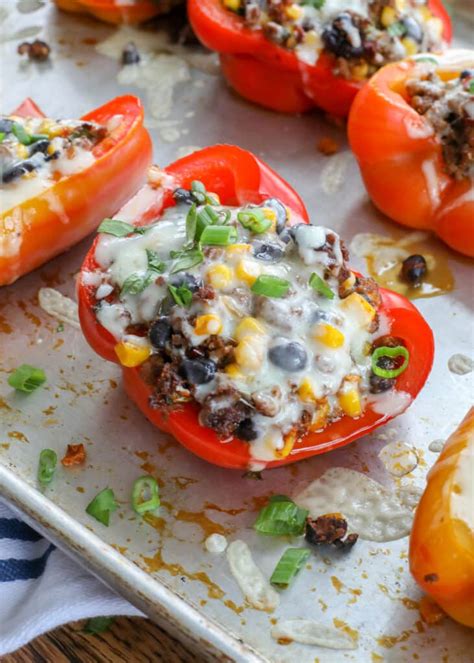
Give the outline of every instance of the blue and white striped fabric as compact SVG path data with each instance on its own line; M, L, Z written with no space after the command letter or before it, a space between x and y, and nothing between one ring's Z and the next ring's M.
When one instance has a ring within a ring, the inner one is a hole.
M0 501L0 656L15 650L39 635L60 625L85 618L115 615L141 615L139 611L126 601L115 594L27 525L17 518L4 502Z

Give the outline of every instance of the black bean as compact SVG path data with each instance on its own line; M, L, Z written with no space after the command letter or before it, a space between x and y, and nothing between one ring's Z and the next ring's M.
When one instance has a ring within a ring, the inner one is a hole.
M0 121L0 132L6 134L11 132L13 124L13 121L5 118L1 118Z
M170 277L169 283L175 287L186 286L191 292L195 292L203 287L203 283L202 279L191 274L185 272L183 273L179 273Z
M262 261L269 263L277 262L283 258L284 254L284 250L279 246L275 244L267 243L255 243L253 253L255 258Z
M181 203L192 205L194 201L192 194L192 192L183 188L177 188L173 193L173 198L178 204Z
M236 431L236 437L246 441L250 441L255 440L258 436L258 432L252 419L251 418L247 418L241 421Z
M138 50L134 42L129 42L124 48L122 52L122 56L121 60L123 65L130 65L139 63L141 58Z
M363 41L358 26L355 25L351 15L347 12L343 12L337 16L329 26L325 28L322 34L322 40L326 48L335 55L347 59L351 59L361 57L364 52Z
M474 70L463 70L460 74L460 78L462 79L474 77Z
M405 259L402 264L401 276L406 282L413 284L418 284L426 276L427 270L427 264L425 259L422 255L414 254Z
M308 358L305 349L299 342L291 342L280 344L270 348L268 355L271 362L278 367L289 372L295 372L303 370L306 367Z
M171 324L169 320L166 316L162 316L153 322L151 326L149 331L149 335L150 341L155 348L161 349L165 347L167 342L170 340L172 332L172 328Z
M49 139L40 139L32 144L29 149L29 152L30 156L37 153L42 152L40 153L46 154L49 147L50 143Z
M393 378L384 378L373 373L372 372L369 379L370 385L370 393L376 394L385 392L393 388L396 380Z
M206 384L213 380L217 370L216 363L209 359L190 359L184 358L181 365L181 370L183 375L188 382L192 384Z
M420 25L414 18L410 17L406 17L401 20L401 22L406 32L406 36L411 37L415 42L421 43L423 39L423 32Z
M277 217L276 222L276 229L279 234L284 228L286 224L287 218L287 212L286 208L281 201L275 198L267 198L262 204L263 207L268 207L275 212Z
M3 171L2 176L2 182L7 183L11 182L21 177L25 174L33 171L37 167L31 161L25 160L12 166Z

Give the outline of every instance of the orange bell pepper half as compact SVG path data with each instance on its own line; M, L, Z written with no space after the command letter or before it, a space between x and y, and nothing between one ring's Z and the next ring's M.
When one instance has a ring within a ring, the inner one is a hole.
M276 197L292 210L296 219L309 223L308 214L298 194L267 165L248 151L229 145L217 145L203 149L173 163L165 169L162 179L163 185L147 184L116 217L138 226L146 225L158 218L164 209L175 204L171 192L178 187L190 188L192 180L201 180L208 191L216 192L223 205L259 204L268 197ZM222 442L215 431L201 425L198 419L199 407L194 404L186 404L166 415L149 405L153 389L143 378L140 367L130 368L122 367L124 383L127 393L149 420L160 429L171 434L184 446L197 455L214 464L229 468L246 469L251 461L248 443L236 438ZM434 350L433 336L430 328L416 308L403 296L381 289L382 303L379 311L385 314L389 328L386 332L402 339L410 354L410 362L406 370L397 379L396 388L409 394L412 401L424 385L432 366ZM369 407L361 417L356 419L346 416L330 424L321 432L309 433L296 442L289 456L268 463L266 467L274 467L294 462L342 446L364 435L393 418L394 413L377 413ZM91 347L106 360L119 363L114 348L117 341L97 320L95 313L95 290L86 275L100 269L95 257L96 239L85 259L78 284L79 315L83 332Z
M130 3L127 3L114 0L54 0L55 4L62 10L74 13L89 14L102 21L113 24L135 24L143 22L168 11L181 0L134 0Z
M410 540L409 562L411 572L422 589L438 603L445 612L457 621L467 626L474 627L474 409L472 407L460 425L447 441L439 458L429 473L427 486L417 509Z
M115 116L119 119L104 139L93 148L94 162L82 171L63 177L39 194L0 214L0 286L9 284L79 242L97 227L103 218L112 214L124 204L137 190L144 181L146 170L151 161L152 151L151 139L143 124L143 109L138 98L128 95L117 98L86 114L82 119L105 125ZM12 114L24 117L45 117L34 103L29 98Z
M261 30L254 30L246 27L241 17L226 8L220 0L188 0L188 17L195 33L205 46L219 53L223 73L231 87L248 100L270 109L288 113L301 113L317 107L337 116L347 116L354 97L366 82L345 79L334 74L335 58L323 51L315 65L310 65L298 59L295 53L278 45L267 39ZM450 19L440 0L429 0L428 7L434 16L440 18L444 26L443 37L447 43L451 38L451 26Z
M390 64L378 71L358 95L351 110L348 125L349 142L358 162L366 188L374 204L391 219L405 226L420 229L432 230L450 247L470 257L474 257L474 181L469 177L457 181L445 172L441 142L436 136L426 118L408 104L405 81L414 76L417 57L397 63ZM474 51L452 50L444 55L428 57L438 62L437 72L442 79L456 78L463 69L474 68Z

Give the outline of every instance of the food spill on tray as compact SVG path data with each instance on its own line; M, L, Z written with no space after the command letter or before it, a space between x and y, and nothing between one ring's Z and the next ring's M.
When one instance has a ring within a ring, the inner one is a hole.
M115 219L105 219L81 272L79 291L80 318L85 336L100 355L123 366L127 393L156 425L170 432L187 447L212 462L226 466L255 469L281 464L348 442L405 410L424 383L432 360L431 332L421 316L405 299L378 288L375 282L350 271L346 247L335 231L307 224L307 212L294 192L274 174L266 175L268 190L279 191L279 198L252 191L249 181L247 196L259 202L228 205L236 193L222 188L212 171L205 181L191 179L190 171L205 172L202 165L217 157L236 177L245 163L262 172L268 167L249 153L236 148L219 146L196 152L162 172L151 169L148 184ZM397 310L405 310L402 324L397 319Z

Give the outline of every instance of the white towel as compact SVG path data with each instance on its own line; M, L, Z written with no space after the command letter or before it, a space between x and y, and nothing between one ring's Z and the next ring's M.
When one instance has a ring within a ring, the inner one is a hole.
M116 615L143 616L137 609L109 589L31 528L16 517L4 502L0 501L0 656L16 650L39 635L60 625L85 618Z

